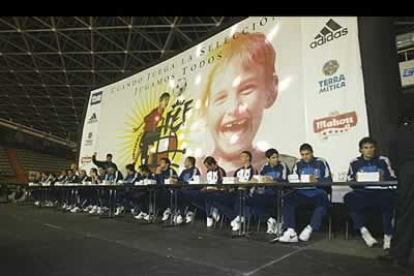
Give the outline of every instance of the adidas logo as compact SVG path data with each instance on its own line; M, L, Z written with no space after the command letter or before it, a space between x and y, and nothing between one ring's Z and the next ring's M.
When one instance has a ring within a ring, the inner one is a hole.
M311 49L315 49L316 47L321 46L332 41L348 34L348 29L343 27L336 22L332 19L330 19L315 37L314 39L315 39L311 44L310 42L310 47Z
M98 121L96 114L97 113L93 113L91 117L89 118L88 123L88 124L95 123Z

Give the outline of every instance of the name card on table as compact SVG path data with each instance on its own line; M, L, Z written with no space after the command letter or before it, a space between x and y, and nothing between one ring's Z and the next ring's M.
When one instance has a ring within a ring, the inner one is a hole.
M143 182L144 184L142 185L155 185L156 184L156 180L150 179L144 179Z
M380 180L380 173L378 172L357 172L356 178L357 182L379 182ZM395 189L395 187L385 186L366 186L365 189Z
M307 183L311 182L311 175L307 174L302 174L300 177L300 182Z
M201 177L197 175L198 176L194 176L190 179L189 184L200 184L201 180Z
M290 174L292 175L288 175L288 181L291 183L299 183L302 181L298 178L300 177L296 174Z
M258 181L258 183L262 183L263 181L264 176L263 178L262 175L254 175L253 178L254 179Z
M236 182L236 177L223 177L223 184L235 184Z
M357 172L356 178L357 182L379 182L380 180L380 173L378 172Z
M237 180L239 183L248 183L249 181L249 177L238 177Z

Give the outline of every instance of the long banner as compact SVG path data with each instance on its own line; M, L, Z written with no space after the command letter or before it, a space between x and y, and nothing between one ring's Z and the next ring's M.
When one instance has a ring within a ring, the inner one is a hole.
M214 156L229 175L239 166L239 153L244 150L253 152L253 164L258 170L266 161L264 151L271 147L276 148L290 167L299 156L299 146L306 141L314 147L315 155L326 159L330 166L335 181L345 181L350 159L358 155L358 141L369 133L368 128L356 17L251 17L234 25L176 56L127 78L91 92L83 133L80 157L80 168L92 168L91 157L96 151L99 159L105 159L106 153L112 153L114 161L123 172L126 163L147 164L153 168L162 156L170 158L175 166L182 165L186 156L196 156L198 168L203 169L202 160L209 155Z

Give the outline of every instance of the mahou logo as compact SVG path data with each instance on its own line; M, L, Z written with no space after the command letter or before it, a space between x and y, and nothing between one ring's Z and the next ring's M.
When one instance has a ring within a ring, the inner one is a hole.
M314 41L310 43L310 48L313 49L318 48L316 47L321 46L334 40L347 35L349 30L345 27L343 27L337 23L337 22L332 19L330 19L314 38L315 39Z
M88 156L86 157L82 157L81 159L81 163L84 164L88 164L92 162L92 157Z
M328 137L346 132L357 125L358 119L357 115L355 111L341 114L337 111L331 113L329 117L314 120L313 125L315 133L320 135L322 139L328 139Z

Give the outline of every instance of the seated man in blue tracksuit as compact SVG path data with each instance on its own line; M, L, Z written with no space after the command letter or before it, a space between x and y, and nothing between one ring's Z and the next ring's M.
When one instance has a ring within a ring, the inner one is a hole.
M66 183L70 184L75 183L79 183L80 181L79 177L71 170L69 170L67 171L68 177Z
M171 161L167 158L162 158L159 165L156 170L155 177L158 185L165 185L165 180L169 180L171 183L178 178L177 172L171 167ZM166 190L157 190L157 198L160 198L157 201L159 210L164 210L163 214L162 221L168 220L171 214L171 208L169 207L170 203L170 191L166 192Z
M107 172L105 168L100 166L99 168L98 166L98 175L99 183L103 183L104 179L105 180Z
M154 214L155 210L151 210L149 208L149 191L147 190L139 190L134 192L132 196L132 200L134 204L134 207L132 213L135 215L135 219L145 219L143 220L149 221L153 216L150 211ZM139 166L139 171L141 178L140 180L155 180L156 178L154 174L153 174L148 166L144 164Z
M62 170L60 176L58 178L58 183L64 184L64 182L65 184L68 178L66 170Z
M123 177L121 172L117 169L116 165L112 164L109 164L107 168L107 174L105 175L104 182L108 182L111 184L115 184L119 182L117 181L123 180ZM109 210L107 206L109 202L109 191L105 191L102 196L99 200L101 206L104 206L102 207L98 207L97 214L102 214Z
M98 208L97 197L98 190L92 189L94 188L89 188L89 193L88 191L89 196L88 200L90 205L83 209L83 211L88 213L92 214L96 213ZM91 185L95 185L100 183L103 182L99 180L98 171L96 168L91 168L89 173Z
M195 198L191 203L198 209L205 211L206 217L207 227L212 227L214 222L212 213L213 213L212 201L210 197L220 191L215 187L211 186L209 187L202 188ZM225 170L218 165L216 160L211 156L207 156L203 162L206 168L207 168L206 179L207 184L223 184L223 179L226 175ZM217 222L219 217L215 216Z
M90 194L88 190L84 188L81 188L76 191L75 198L76 200L75 207L70 210L73 213L77 213L79 212L85 207L89 200L90 196ZM87 182L91 182L91 179L87 174L85 170L79 170L79 183L86 184Z
M123 178L122 174L117 168L115 165L109 165L109 166L107 169L107 173L104 179L104 181L108 181L112 184L113 183L118 183L118 181L123 180Z
M240 203L238 199L237 194L231 189L222 191L221 193L218 193L213 196L213 206L217 208L219 212L225 216L231 221L230 225L231 225L233 231L238 231L241 225L245 218L250 216L250 207L249 200L252 196L249 192L255 190L252 188L244 195L246 202L246 209L242 217L240 217ZM234 173L234 177L243 182L249 182L253 177L253 176L258 174L256 169L251 165L252 161L252 156L251 152L247 151L240 152L240 159L242 167L238 168Z
M118 206L114 215L116 216L122 213L127 205L129 206L131 205L131 201L132 191L128 187L123 191L118 193L116 205ZM127 173L126 177L123 180L123 184L126 186L132 186L136 183L135 182L140 180L141 179L141 175L135 170L135 168L134 164L127 164L125 168Z
M265 155L268 163L263 166L260 172L264 179L263 178L263 183L286 182L289 174L289 170L285 162L279 160L279 154L277 150L273 148L266 150ZM274 208L276 205L276 192L273 188L267 187L264 190L258 189L259 194L261 194L261 197L257 197L258 201L257 202L261 204L253 209L253 212L260 216L266 216L265 209L266 206L271 206ZM278 234L278 223L275 218L270 215L267 221L267 234Z
M395 192L391 189L381 189L381 187L350 187L355 189L344 196L344 201L348 208L350 216L354 224L354 229L359 231L367 246L371 247L378 243L372 236L364 224L364 209L367 207L375 207L381 210L382 216L384 236L383 248L387 251L390 247L391 240L393 233L392 218L393 220ZM385 181L396 180L396 176L387 157L376 154L377 146L377 142L373 139L369 137L365 137L359 142L360 156L351 160L348 175L348 181L358 181L357 176L357 172L379 172L380 176L380 180Z
M284 213L284 228L287 229L279 240L281 242L298 242L298 236L295 229L296 225L296 216L295 212L297 207L311 204L315 206L311 219L310 224L303 230L299 236L300 241L308 241L313 231L319 231L323 219L326 214L329 207L329 201L328 196L329 190L320 188L298 188L298 189L284 198L283 215ZM314 157L313 152L313 148L308 144L302 144L300 148L301 159L297 161L292 170L294 174L301 176L304 175L310 175L310 182L332 182L331 172L328 163L323 159L318 157Z
M62 208L63 209L69 211L76 207L76 206L75 202L72 202L75 192L75 189L72 189L64 192L66 192L66 198L68 198L67 203L66 201ZM75 174L73 170L68 170L67 173L68 177L67 178L66 184L70 184L79 183L80 181L79 177Z
M195 198L199 192L198 190L187 189L183 189L180 194L179 194L181 198L179 198L178 203L180 206L180 213L176 218L176 224L180 224L184 222L183 216L185 216L185 222L188 223L192 222L194 218L194 212L188 210L191 204L191 203ZM196 166L196 160L193 156L189 156L184 160L184 165L185 169L181 173L178 179L178 184L189 184L190 180L195 176L200 176L200 170Z

